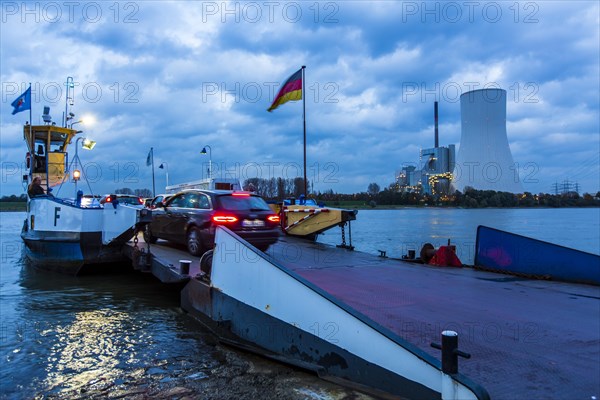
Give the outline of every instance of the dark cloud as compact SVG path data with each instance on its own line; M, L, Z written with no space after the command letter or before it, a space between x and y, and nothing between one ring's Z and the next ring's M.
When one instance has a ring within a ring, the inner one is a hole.
M65 8L59 20L40 5L38 18L11 11L3 15L1 38L2 114L2 162L21 162L19 125L25 113L11 116L9 104L30 81L38 85L33 115L40 114L42 105L51 104L56 121L61 118L65 98L52 98L50 81L60 88L66 76L73 76L77 83L75 112L95 114L99 123L84 132L98 140L96 150L84 153L87 160L101 166L102 176L96 183L102 192L124 186L124 177L133 172L136 181L130 186L149 187L152 173L144 163L150 147L154 147L157 161L168 162L171 182L195 179L205 171L206 156L198 154L206 143L213 147L213 162L243 174L259 164L262 173L282 172L285 164L302 164L302 102L288 103L271 113L265 112L282 82L302 65L307 65L307 115L309 162L321 175L315 189L342 192L363 191L372 180L386 187L404 163L418 163L418 149L433 146L433 101L440 101L440 132L442 145L460 141L460 93L492 84L508 90L508 134L516 163L538 165L537 181L525 185L530 192L549 191L552 183L575 175L585 191L598 191L598 167L589 151L599 149L599 96L598 4L593 2L462 3L442 2L245 3L241 2L159 2L99 3L102 15L98 18L81 3L70 21ZM18 177L2 185L20 191ZM570 166L587 165L591 174L576 168L569 173ZM164 178L164 171L157 171L157 183ZM322 179L333 172L335 179Z

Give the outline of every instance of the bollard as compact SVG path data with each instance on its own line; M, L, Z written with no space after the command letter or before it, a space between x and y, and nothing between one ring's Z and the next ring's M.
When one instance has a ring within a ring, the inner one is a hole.
M466 358L471 358L470 354L458 350L458 334L454 331L446 330L442 332L442 341L441 345L437 343L431 343L432 347L442 350L442 375L441 396L443 400L457 400L459 395L456 383L452 375L458 374L458 356Z
M472 356L471 355L462 351L458 350L458 334L454 331L447 330L442 332L442 341L441 345L436 343L431 343L432 347L442 350L442 371L447 374L454 374L458 373L458 356L468 359Z
M454 374L458 373L458 354L455 353L458 348L458 336L457 332L447 330L442 332L442 371L448 374Z
M180 273L183 275L189 275L190 266L192 261L188 260L179 260L180 264Z

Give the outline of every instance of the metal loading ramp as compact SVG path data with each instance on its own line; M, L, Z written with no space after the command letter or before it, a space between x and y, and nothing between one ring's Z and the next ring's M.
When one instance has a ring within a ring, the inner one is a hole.
M363 362L342 348L336 333L344 329L336 317L321 318L321 306L306 303L303 296L294 295L281 285L257 288L255 283L276 274L286 280L295 281L342 311L368 326L379 326L393 337L383 336L392 342L406 343L407 352L414 348L426 365L439 367L440 351L431 347L431 342L439 342L442 330L455 330L459 336L459 349L472 355L472 359L459 361L459 372L485 388L492 399L583 399L600 398L600 287L582 284L542 281L465 268L449 268L424 266L358 252L352 252L287 236L282 238L264 254L231 234L219 233L223 258L214 257L213 287L199 279L199 262L180 247L161 241L152 246L152 273L160 278L160 270L169 275L169 282L187 283L182 292L182 307L193 315L217 327L219 332L261 347L288 360L319 360L313 354L339 354L357 364ZM403 384L397 375L383 369L372 368L368 377L378 384L399 387L405 398L425 398L406 393L411 383ZM351 372L352 367L343 368L340 357L323 357L327 369L317 366L315 371L322 375L336 373L336 364L341 372ZM278 317L275 312L283 312L282 307L293 309L308 320L302 326L295 317L291 324ZM189 274L177 273L180 258L193 260ZM249 297L244 304L226 293L232 286ZM218 270L234 274L217 285ZM262 291L277 297L277 301L252 295ZM362 347L369 351L375 348L372 342L362 341ZM441 398L432 389L429 398ZM314 352L304 354L301 345ZM238 276L237 283L229 279Z
M269 254L279 263L345 304L432 356L440 357L440 352L430 346L431 342L438 342L442 330L453 330L459 333L459 348L473 356L468 360L460 360L460 372L484 387L492 399L570 399L600 397L600 286L536 280L465 268L432 267L379 257L355 251L350 252L317 243L309 244L287 237L269 250Z
M323 259L314 261L315 255L330 257L329 250L340 251L332 257L340 261L352 261L338 256L355 253L329 248L322 255L320 245L284 239L266 254L260 252L225 228L219 228L216 234L210 285L198 279L191 279L182 292L182 307L202 318L212 320L222 331L226 331L235 337L279 355L294 363L314 366L321 376L332 376L399 397L414 399L489 399L486 390L459 373L450 375L443 373L438 359L419 348L354 306L364 301L353 304L344 299L342 291L328 291L328 283L339 289L340 280L357 281L346 274L352 274L352 266L340 266L343 276L331 276L338 282L328 282L323 272L330 274L335 270L322 266L327 264ZM290 260L285 266L276 256L279 252ZM350 297L365 295L353 289ZM311 252L310 248L317 248L317 253ZM439 341L439 331L435 341Z

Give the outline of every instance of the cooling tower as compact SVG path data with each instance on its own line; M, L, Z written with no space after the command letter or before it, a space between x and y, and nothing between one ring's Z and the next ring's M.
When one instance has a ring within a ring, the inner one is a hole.
M482 89L468 92L461 95L461 140L454 170L453 187L462 192L467 185L479 190L491 190L518 193L524 192L518 174L518 168L514 163L507 139L506 122L506 91L501 89Z

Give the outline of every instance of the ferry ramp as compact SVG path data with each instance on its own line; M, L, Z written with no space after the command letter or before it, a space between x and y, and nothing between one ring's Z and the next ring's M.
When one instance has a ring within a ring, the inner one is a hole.
M248 333L248 327L272 327L278 307L295 307L297 316L308 315L307 321L316 321L300 332L301 322L290 322L286 334L295 335L295 344L310 343L310 352L319 346L300 338L308 331L327 339L345 324L341 318L326 316L323 308L295 293L284 284L270 283L266 272L271 267L301 283L319 295L341 306L342 311L376 328L418 355L417 359L439 368L440 351L431 347L431 342L439 342L441 331L452 330L459 334L459 350L471 354L472 358L459 360L460 379L470 388L485 388L480 398L505 399L600 399L600 286L535 280L465 268L431 267L337 248L287 236L262 253L234 235L217 233L217 249L229 246L226 241L242 245L224 257L215 257L213 261L213 283L208 285L200 279L197 259L190 257L184 249L161 241L151 247L153 273L166 282L189 281L182 294L182 307L196 315L204 315L237 335L258 345L270 346L274 337L271 329L262 336ZM358 345L369 352L396 351L362 335ZM375 368L369 378L385 387L388 376L385 368ZM193 259L190 275L181 275L178 271L179 259ZM261 300L272 291L284 301ZM261 288L252 287L253 281L267 283ZM352 361L353 354L341 352L342 356ZM231 297L239 297L233 304ZM239 256L245 252L251 257ZM428 398L420 396L406 398Z
M440 352L430 346L431 342L438 342L442 330L453 330L459 334L459 349L472 355L471 360L460 359L460 372L487 389L492 399L587 399L600 398L600 286L534 280L464 268L436 267L383 258L356 251L352 252L317 243L309 243L286 236L268 251L275 260L338 299L435 357L440 357Z

